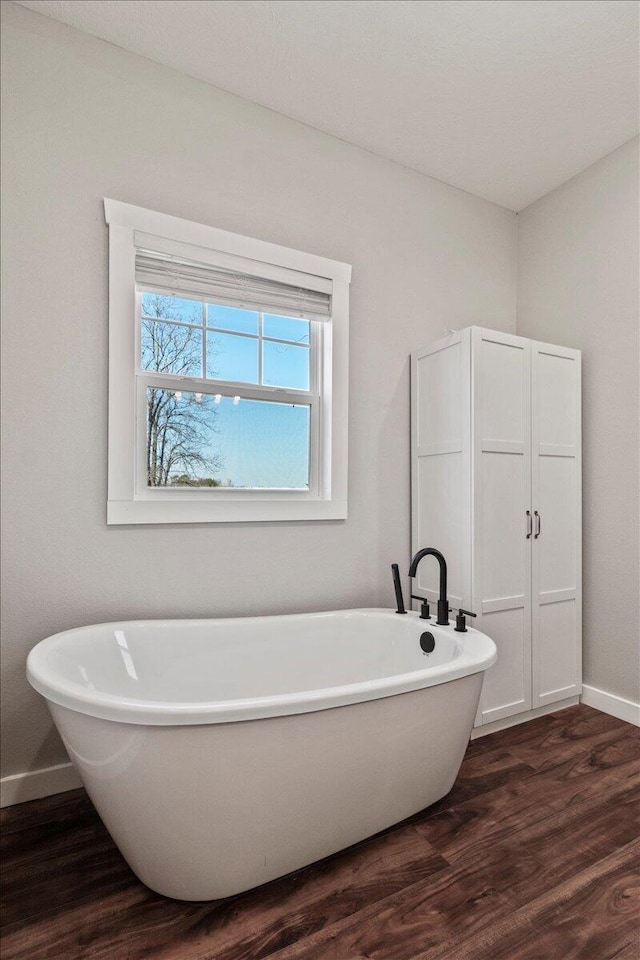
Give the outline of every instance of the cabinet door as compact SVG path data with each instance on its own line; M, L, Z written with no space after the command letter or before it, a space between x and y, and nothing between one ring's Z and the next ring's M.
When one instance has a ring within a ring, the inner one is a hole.
M531 488L530 340L474 327L472 344L473 356L474 463L473 476L474 529L473 544L473 610L479 615L477 625L495 641L498 651L498 662L485 675L478 722L487 723L528 710L531 706L531 540L527 538Z
M532 540L532 576L533 598L532 618L533 682L533 706L537 707L579 694L581 690L581 427L580 351L532 342L532 507L534 511L534 534Z
M464 606L469 599L470 537L470 331L465 329L412 354L411 380L412 478L412 553L427 545L439 549L446 557L448 568L448 595L452 606ZM411 586L434 603L439 597L439 566L431 557L420 564L416 581Z

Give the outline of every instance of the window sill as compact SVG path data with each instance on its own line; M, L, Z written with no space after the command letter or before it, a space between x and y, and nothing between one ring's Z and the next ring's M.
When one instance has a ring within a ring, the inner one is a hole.
M347 500L257 500L251 501L226 501L222 502L185 500L172 502L155 500L109 500L107 506L107 521L109 525L181 523L216 523L343 520L347 518Z

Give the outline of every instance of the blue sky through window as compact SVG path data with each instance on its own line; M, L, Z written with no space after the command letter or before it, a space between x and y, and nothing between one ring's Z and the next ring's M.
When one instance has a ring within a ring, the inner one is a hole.
M259 341L253 338L236 336L216 331L209 331L207 333L207 377L252 384L258 384L258 359Z
M309 351L308 347L263 340L263 383L272 386L304 390L309 390Z
M243 399L235 406L231 398L222 397L217 408L218 412L215 427L218 432L214 436L213 447L219 450L224 462L218 474L225 485L229 479L235 487L278 487L302 489L307 487L309 479L309 406L289 405Z

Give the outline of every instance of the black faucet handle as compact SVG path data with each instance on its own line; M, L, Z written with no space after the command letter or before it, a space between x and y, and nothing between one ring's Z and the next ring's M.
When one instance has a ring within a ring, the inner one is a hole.
M411 594L411 599L413 599L421 601L421 608L420 619L431 619L428 599L426 598Z
M466 617L469 616L474 618L477 616L475 613L459 608L456 617L456 622L455 631L460 632L467 632L466 623Z

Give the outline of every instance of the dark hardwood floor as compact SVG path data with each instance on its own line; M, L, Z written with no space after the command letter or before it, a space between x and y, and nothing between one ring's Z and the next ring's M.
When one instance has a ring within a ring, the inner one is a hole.
M185 903L163 899L140 884L123 861L83 791L75 791L5 809L1 814L3 858L2 960L143 960L494 960L640 960L640 736L634 727L582 705L471 742L453 791L439 803L380 835L287 877L236 897L208 903Z

